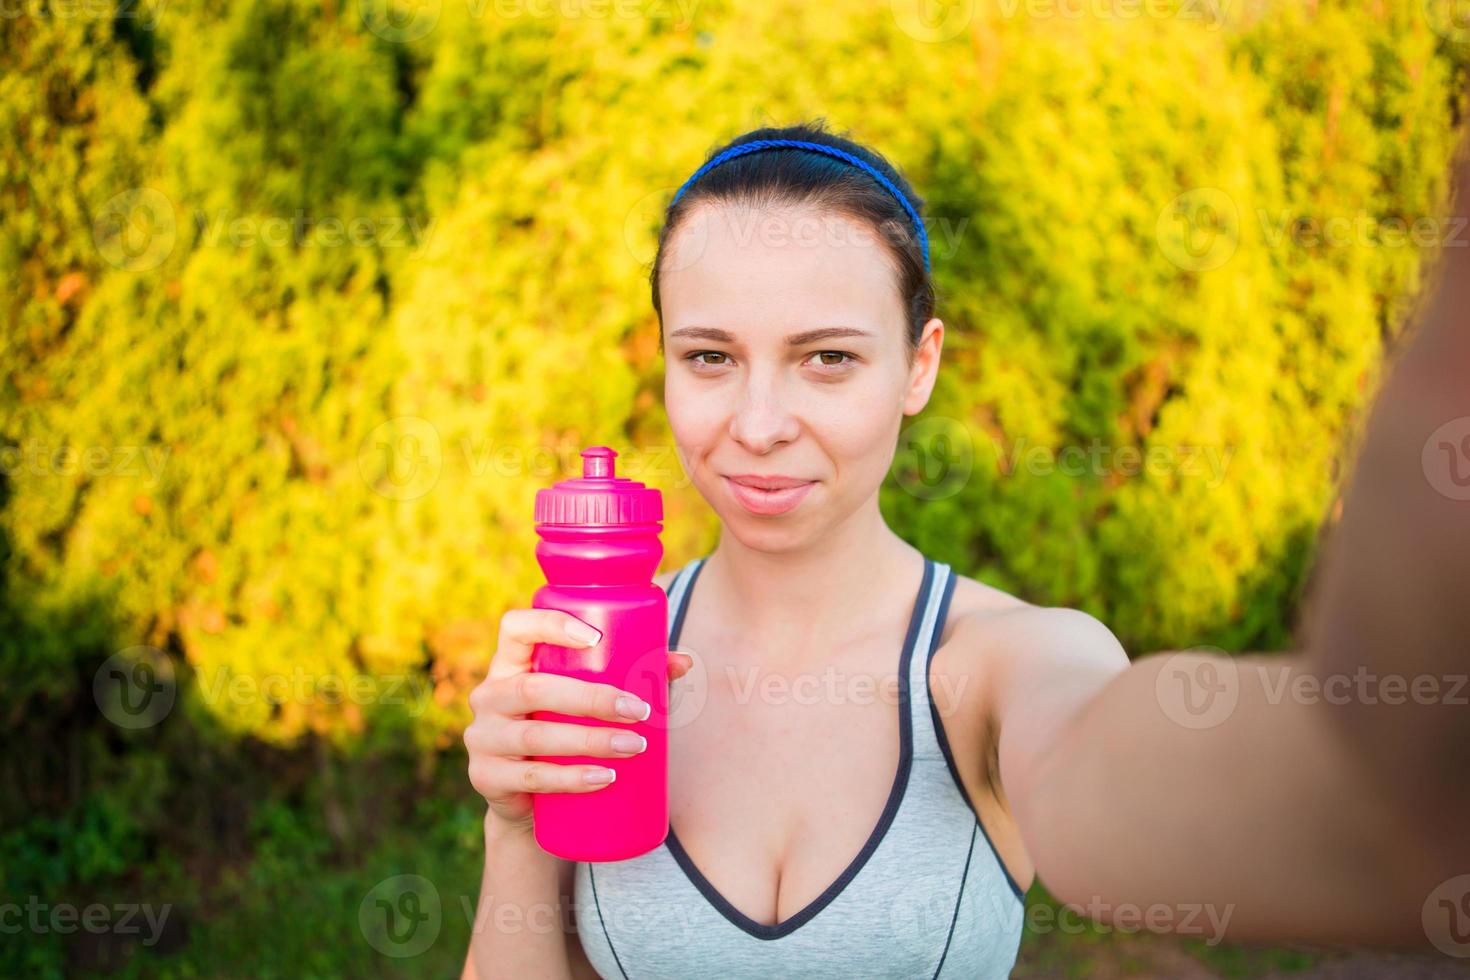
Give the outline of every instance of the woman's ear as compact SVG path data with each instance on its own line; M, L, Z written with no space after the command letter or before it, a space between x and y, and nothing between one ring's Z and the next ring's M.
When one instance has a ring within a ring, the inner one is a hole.
M941 358L944 330L942 320L933 317L924 325L909 373L909 378L903 402L903 415L915 415L925 407L934 387Z

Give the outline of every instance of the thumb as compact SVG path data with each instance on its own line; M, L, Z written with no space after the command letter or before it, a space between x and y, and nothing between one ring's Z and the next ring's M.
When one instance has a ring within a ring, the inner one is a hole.
M685 675L693 667L693 657L686 653L673 651L669 651L668 671L670 681L675 680Z

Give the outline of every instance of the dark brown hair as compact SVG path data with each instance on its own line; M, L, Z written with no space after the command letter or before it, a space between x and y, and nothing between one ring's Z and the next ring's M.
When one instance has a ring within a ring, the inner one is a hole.
M710 202L767 208L775 206L809 206L870 224L885 244L896 275L896 284L906 314L905 349L911 361L926 323L935 314L936 293L914 223L897 199L869 174L851 164L816 151L786 148L746 153L715 166L696 181L666 211L650 276L652 302L660 322L660 351L663 347L660 271L668 245L684 218L699 206ZM755 140L787 139L808 141L838 148L870 164L898 187L921 218L924 204L904 176L879 153L825 128L823 119L794 126L752 130L711 152L705 163L727 150Z

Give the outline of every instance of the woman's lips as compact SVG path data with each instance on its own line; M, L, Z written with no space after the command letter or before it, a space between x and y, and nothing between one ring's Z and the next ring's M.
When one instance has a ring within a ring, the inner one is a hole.
M814 481L809 481L796 486L778 490L763 490L736 482L728 477L723 477L732 494L738 502L750 512L758 515L769 516L782 514L794 509L814 486Z

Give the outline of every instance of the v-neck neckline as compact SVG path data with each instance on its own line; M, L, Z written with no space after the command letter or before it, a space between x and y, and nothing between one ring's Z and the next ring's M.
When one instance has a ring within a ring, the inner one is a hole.
M840 895L866 864L881 843L898 812L910 775L913 750L910 670L917 640L930 599L936 570L934 561L925 556L922 580L911 613L899 661L899 714L900 756L884 809L860 850L833 882L804 907L784 920L771 925L756 921L731 904L699 869L680 842L670 819L665 845L688 879L707 901L729 921L746 933L758 939L771 940L782 938L809 922ZM678 641L693 587L707 559L701 557L683 587L667 643L672 650Z

